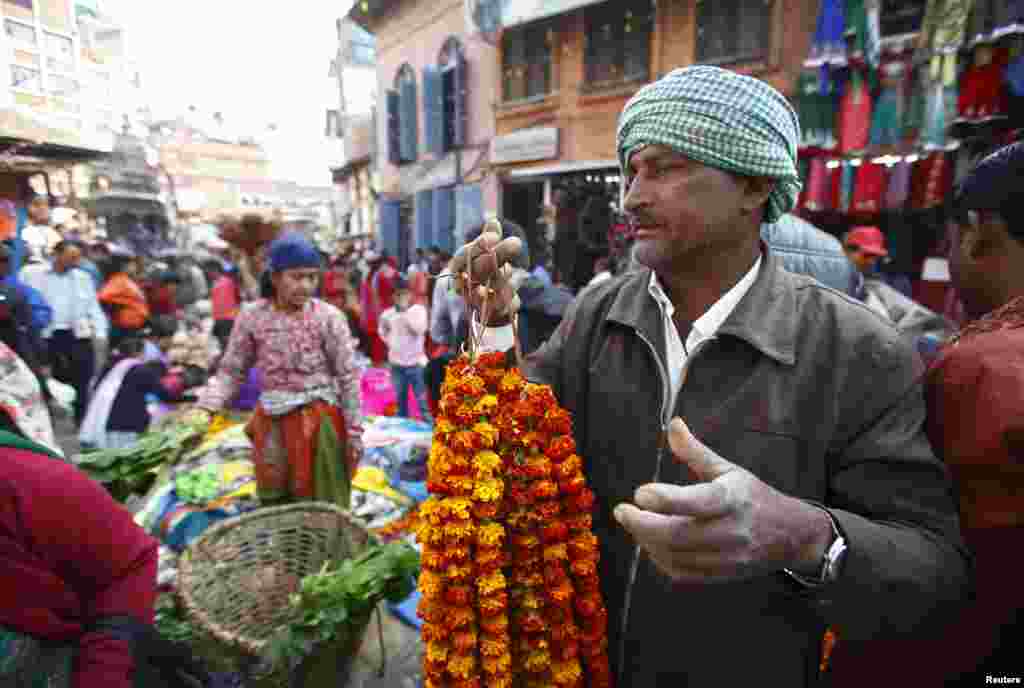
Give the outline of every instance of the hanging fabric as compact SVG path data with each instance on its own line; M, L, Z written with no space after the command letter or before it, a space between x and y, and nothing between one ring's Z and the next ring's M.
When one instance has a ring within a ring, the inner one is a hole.
M872 115L872 104L870 94L861 74L855 70L840 102L839 121L839 153L847 154L863 150L868 146Z

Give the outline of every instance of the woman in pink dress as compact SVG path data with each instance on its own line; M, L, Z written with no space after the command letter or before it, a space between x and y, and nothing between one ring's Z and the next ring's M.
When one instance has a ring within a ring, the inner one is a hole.
M198 406L208 412L227 407L254 366L261 373L262 393L247 431L254 445L253 458L261 500L308 499L334 501L334 495L328 493L330 486L317 481L323 470L336 470L339 465L322 465L319 440L322 423L332 424L351 474L360 458L362 429L359 376L353 360L356 346L343 313L330 304L313 297L320 277L320 255L314 246L300 234L285 234L270 245L267 262L271 277L272 295L242 310L235 323L226 352L217 372L200 395Z

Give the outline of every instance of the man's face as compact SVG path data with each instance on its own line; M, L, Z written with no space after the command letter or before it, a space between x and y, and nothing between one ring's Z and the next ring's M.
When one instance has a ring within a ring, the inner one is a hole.
M851 263L864 275L872 274L875 270L880 259L879 257L866 252L857 246L847 245L844 250Z
M295 268L274 273L272 277L277 300L285 306L293 308L302 308L316 291L319 279L320 271L315 268Z
M394 297L395 303L398 308L403 310L407 308L411 301L411 291L405 289L395 291Z
M983 316L994 308L993 297L989 296L991 289L990 281L992 270L985 256L979 256L975 249L983 223L1002 222L997 218L971 211L963 223L953 220L947 221L946 234L950 274L952 282L968 316L974 319Z
M54 264L57 270L61 272L77 267L82 259L81 250L76 246L66 246L62 251L55 256Z
M728 251L749 239L749 229L742 224L742 209L754 207L755 191L751 189L750 181L694 161L664 146L648 146L632 155L627 173L630 180L624 206L636 229L636 257L639 262L657 271L685 270L694 265L696 260L705 259L723 250Z
M44 198L36 198L30 204L27 211L30 219L34 224L44 225L49 223L50 213L50 209L48 201Z

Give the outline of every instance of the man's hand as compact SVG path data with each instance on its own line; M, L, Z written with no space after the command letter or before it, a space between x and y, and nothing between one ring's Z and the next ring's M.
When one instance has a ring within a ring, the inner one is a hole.
M669 440L675 459L689 467L699 482L686 486L655 483L641 486L635 493L636 506L622 503L615 510L615 517L645 551L657 567L677 583L710 583L735 581L781 571L784 567L815 576L833 536L827 513L817 507L779 492L758 479L751 473L719 456L695 438L681 419L675 418L669 426Z
M486 318L485 325L504 325L519 308L519 299L509 281L513 271L511 261L522 252L522 243L518 237L502 238L501 224L496 220L490 220L478 239L462 247L450 262L448 270L453 276L457 290L466 301L469 309ZM486 299L487 313L481 312Z

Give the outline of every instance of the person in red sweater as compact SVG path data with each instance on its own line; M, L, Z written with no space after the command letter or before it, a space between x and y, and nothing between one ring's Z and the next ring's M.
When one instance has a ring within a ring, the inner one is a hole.
M137 684L132 649L123 630L153 623L159 545L133 522L131 513L114 501L100 485L46 449L10 432L0 432L0 685L21 685L11 675L50 680L44 685L74 688L130 688ZM71 674L69 682L49 677Z

